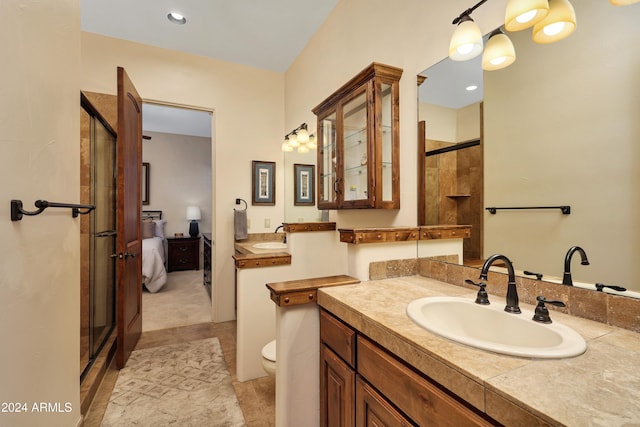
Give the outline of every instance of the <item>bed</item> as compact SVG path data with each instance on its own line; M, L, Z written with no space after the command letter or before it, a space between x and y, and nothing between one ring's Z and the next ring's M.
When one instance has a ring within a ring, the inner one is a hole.
M165 222L162 218L162 211L143 211L141 228L143 240L142 241L142 269L143 285L149 292L154 293L159 291L167 282L167 273L165 267L165 247L164 226Z

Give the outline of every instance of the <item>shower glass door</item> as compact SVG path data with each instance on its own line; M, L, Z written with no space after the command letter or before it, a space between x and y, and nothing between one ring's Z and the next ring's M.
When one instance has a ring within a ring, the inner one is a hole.
M82 379L109 336L115 325L115 260L112 256L115 252L116 225L115 221L116 171L115 153L116 143L115 134L101 120L91 105L83 99L81 114L81 203L96 205L96 209L81 218L82 259L81 266L81 298L80 373Z

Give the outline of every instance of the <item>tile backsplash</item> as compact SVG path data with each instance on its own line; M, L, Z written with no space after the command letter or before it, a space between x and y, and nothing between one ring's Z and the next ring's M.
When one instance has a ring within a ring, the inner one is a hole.
M551 310L560 311L571 315L596 321L640 333L640 299L621 296L574 287L567 286L529 278L516 276L516 281L520 301L536 305L536 296L541 295L548 299L563 301L568 307L562 308L547 306ZM413 275L420 275L455 285L473 289L478 289L463 282L467 279L479 281L480 268L459 265L457 255L435 257L373 262L369 267L369 280L375 280ZM488 277L486 290L491 295L506 296L508 274L490 271Z

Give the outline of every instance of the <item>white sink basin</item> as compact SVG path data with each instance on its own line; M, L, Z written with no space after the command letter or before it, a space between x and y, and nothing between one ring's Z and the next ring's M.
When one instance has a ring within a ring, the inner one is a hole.
M521 315L504 312L504 304L495 302L490 305L478 305L472 300L453 297L427 297L412 301L407 307L407 316L424 329L457 342L481 349L514 356L551 359L573 357L584 353L586 349L586 342L578 333L554 320L550 325L532 321L533 312L522 309Z
M287 247L288 246L284 243L280 242L260 242L262 243L257 243L253 245L254 248L259 249L286 249Z

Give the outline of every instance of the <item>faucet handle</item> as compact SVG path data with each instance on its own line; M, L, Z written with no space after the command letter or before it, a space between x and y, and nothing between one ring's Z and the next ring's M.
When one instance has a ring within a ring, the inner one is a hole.
M566 304L564 302L556 300L548 300L543 296L538 296L537 299L538 303L535 309L534 315L532 319L537 322L549 324L552 323L547 306L546 308L545 303L560 307L566 307Z
M602 292L604 288L609 288L616 291L623 292L627 290L626 288L620 286L612 285L607 285L600 283L596 283L595 285L596 289L598 292Z
M529 275L536 276L537 281L538 280L542 280L543 274L541 273L532 272L527 270L525 270L522 272L526 275Z
M482 282L476 283L469 279L465 279L465 283L470 284L476 286L480 287L479 288L475 302L476 304L485 305L489 305L490 303L487 292L486 291L486 283Z

